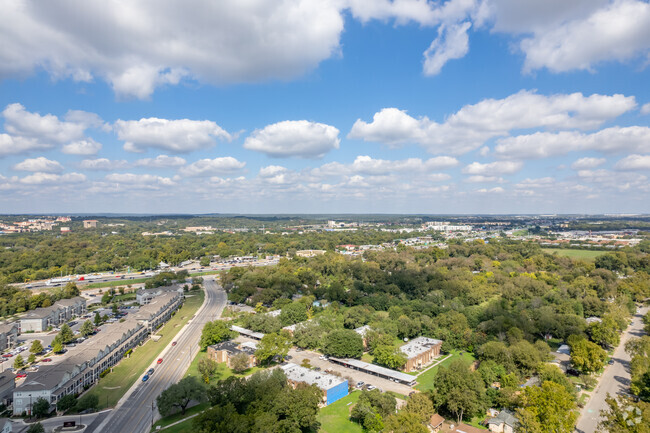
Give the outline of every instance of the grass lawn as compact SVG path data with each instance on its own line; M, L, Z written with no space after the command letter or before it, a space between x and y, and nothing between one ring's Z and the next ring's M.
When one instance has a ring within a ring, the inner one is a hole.
M185 433L194 431L192 422L194 421L194 418L191 419L187 420L168 428L164 428L166 429L160 431L163 431L166 433ZM153 431L158 431L156 430L150 430Z
M321 409L318 415L318 420L321 424L321 433L363 433L362 427L357 423L350 421L349 416L350 409L358 400L361 394L359 391L353 391L351 394Z
M528 235L528 230L526 229L520 229L522 230L517 230L513 232L513 235L516 236L524 236Z
M463 420L464 423L481 429L488 430L485 426L480 424L485 418L485 417L476 416L471 419L472 420L466 421L468 420Z
M185 414L183 416L180 412L176 414L165 417L161 419L154 424L154 431L157 426L164 427L175 422L180 421L192 415L200 412L209 408L210 408L209 402L205 402L187 409Z
M135 284L144 283L148 278L141 278L137 279L121 279L113 281L100 282L96 283L91 283L86 285L80 286L80 290L93 289L108 287L127 286L131 284Z
M119 295L114 296L111 302L122 302L126 301L135 300L136 298L136 293L134 292L132 293L127 293Z
M374 359L374 356L366 352L367 353L363 353L361 360L368 363L373 363Z
M223 363L218 363L217 370L214 375L210 377L210 383L214 383L220 380L223 380L231 376L235 376L242 377L250 375L262 369L258 367L254 367L245 371L241 374L236 374ZM184 377L193 376L197 377L201 380L198 370L198 364L201 359L207 358L207 352L198 352L198 353L193 360Z
M556 254L562 256L569 257L575 259L589 260L593 260L597 257L606 253L608 251L579 250L581 249L566 249L546 248L541 249L546 253L553 255Z
M423 392L434 388L434 378L437 371L440 366L448 366L456 359L461 358L466 360L469 362L473 362L476 358L470 353L465 351L462 356L459 351L452 351L452 356L451 356L441 363L434 367L430 368L418 376L418 385L415 386L416 389Z
M87 393L95 395L99 398L99 410L109 407L113 407L130 387L138 380L148 366L157 358L159 354L175 337L180 330L196 312L203 302L205 292L201 291L192 296L188 296L184 304L168 322L155 333L161 337L157 342L150 339L143 345L135 349L129 358L125 358L113 368L113 372L109 373L90 389Z

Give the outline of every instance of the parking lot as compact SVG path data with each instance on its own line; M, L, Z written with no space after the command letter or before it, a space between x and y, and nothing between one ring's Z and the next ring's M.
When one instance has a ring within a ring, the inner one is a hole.
M308 350L299 351L294 348L289 350L290 362L300 365L304 359L309 359L310 363L312 367L318 367L323 370L334 371L340 374L344 377L351 377L354 384L362 382L367 385L372 385L383 391L392 391L404 395L408 395L415 390L414 388L353 369L347 368L320 358L322 354ZM240 342L249 341L255 341L241 336L235 340Z

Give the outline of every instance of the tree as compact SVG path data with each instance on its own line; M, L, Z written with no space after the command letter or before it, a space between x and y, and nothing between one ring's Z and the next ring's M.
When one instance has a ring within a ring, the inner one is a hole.
M50 410L50 403L44 398L40 397L32 404L32 414L37 418L41 418L45 417L49 414Z
M44 349L40 340L34 340L31 345L30 348L30 353L35 354L37 354L43 352Z
M63 343L66 344L73 340L74 338L74 334L68 324L63 324L60 329L60 331L58 335L60 335Z
M26 431L26 433L45 433L45 431L43 425L39 422L38 422L30 425Z
M635 403L624 397L620 396L616 399L608 394L606 400L608 408L600 411L601 420L598 426L598 431L605 431L611 433L650 433L650 404L643 402Z
M280 334L273 333L265 335L258 344L258 347L255 353L256 358L258 359L260 363L268 363L275 357L279 357L281 361L287 356L288 352L292 345L290 335L282 331Z
M573 431L577 416L574 410L576 406L574 398L563 386L553 382L546 381L539 387L527 387L524 392L521 399L522 408L517 409L517 413L520 425L520 431L542 433L570 433Z
M571 347L571 363L579 370L586 373L594 372L603 368L607 353L598 345L583 338L578 339L573 339Z
M33 353L31 353L28 357L27 361L29 364L33 364L36 360L36 355Z
M95 327L91 320L86 320L82 325L80 328L80 334L84 337L86 337L94 333Z
M460 423L465 415L471 416L480 412L484 409L487 401L485 392L485 387L481 374L475 371L470 371L468 363L461 359L456 359L446 368L441 365L435 376L434 381L436 385L434 396L434 401L437 407L441 407L456 416L457 422Z
M206 396L206 391L204 386L194 377L190 376L183 379L176 384L172 385L160 394L156 399L158 408L162 416L167 416L179 409L184 416L188 405L192 400L200 402L204 400Z
M231 339L237 334L230 330L228 323L220 320L205 323L201 336L199 344L202 350L204 351L208 348L206 347Z
M620 339L619 330L615 321L610 315L606 315L601 322L597 322L590 325L588 331L593 342L603 347L614 347L618 346Z
M410 397L403 411L416 415L420 422L424 422L428 421L435 412L432 401L427 394L421 393L416 393Z
M287 326L293 324L303 322L307 320L307 310L305 304L300 302L293 302L287 305L282 308L279 318L283 326Z
M391 395L382 393L376 389L371 391L362 391L357 404L353 407L350 415L352 419L362 424L367 431L376 432L382 430L384 426L383 420L395 412L396 402L395 398Z
M63 297L66 298L72 298L80 295L80 291L74 282L68 282L64 288L63 291Z
M301 348L312 349L318 348L322 342L323 336L326 331L319 324L311 322L298 325L294 331L293 337L295 345Z
M210 256L202 256L200 260L200 266L205 267L210 266L211 260Z
M57 407L57 411L61 412L65 412L73 408L77 405L77 401L76 397L72 394L66 394L60 398L57 402L56 407Z
M429 431L417 414L406 411L404 411L391 415L385 420L383 432L388 433L428 433Z
M210 358L204 358L198 361L198 371L202 378L205 383L208 384L210 383L210 379L214 374L217 370L218 366L217 362Z
M323 345L323 352L328 355L341 358L360 358L363 353L363 341L361 336L353 330L345 329L335 329L326 336Z
M393 369L398 369L406 363L407 359L406 357L397 347L384 345L380 345L375 348L374 353L376 363L387 367Z
M239 353L232 357L231 362L231 367L234 372L239 373L243 372L249 368L249 355L245 353Z
M108 291L104 293L101 299L101 303L105 305L109 303L112 300L113 296L109 291Z
M19 353L15 358L13 366L15 370L19 370L23 368L25 365L25 363L23 358Z
M101 318L98 312L96 312L94 318L94 322L95 326L100 326L102 322Z
M112 312L113 314L117 314L119 310L118 311L118 307L117 303L113 303L112 306Z
M59 333L53 340L52 345L52 351L55 353L61 353L63 350L63 342L62 338Z

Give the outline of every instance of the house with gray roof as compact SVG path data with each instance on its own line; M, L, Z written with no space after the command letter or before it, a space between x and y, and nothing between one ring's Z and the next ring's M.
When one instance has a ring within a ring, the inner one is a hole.
M497 416L492 418L488 420L487 425L490 431L497 433L513 433L518 423L517 419L512 412L506 410L502 410Z
M0 351L3 351L7 349L14 348L16 344L19 331L19 326L17 322L13 322L6 323L0 324Z

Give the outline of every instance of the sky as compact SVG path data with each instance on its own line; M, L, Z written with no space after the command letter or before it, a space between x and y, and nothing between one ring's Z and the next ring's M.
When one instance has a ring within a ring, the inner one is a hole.
M0 213L425 213L430 214L547 213L650 213L650 2L642 0L300 0L143 1L119 0L100 2L15 0L0 2L0 185Z

